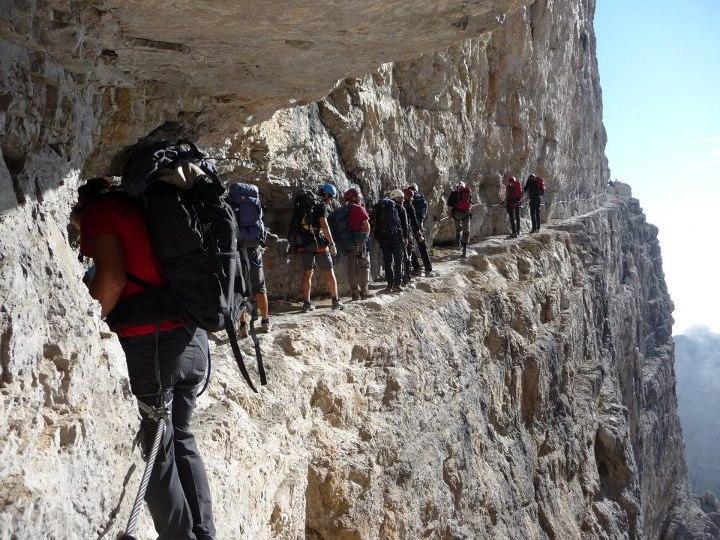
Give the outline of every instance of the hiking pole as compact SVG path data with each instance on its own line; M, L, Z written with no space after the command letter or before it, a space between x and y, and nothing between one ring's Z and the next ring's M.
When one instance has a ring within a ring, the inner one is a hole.
M168 415L168 411L166 407L162 407L161 412L157 411L161 408L155 409L154 414L158 421L158 425L156 429L153 444L144 470L133 506L124 535L120 537L120 540L138 540L134 533L150 478L165 431Z

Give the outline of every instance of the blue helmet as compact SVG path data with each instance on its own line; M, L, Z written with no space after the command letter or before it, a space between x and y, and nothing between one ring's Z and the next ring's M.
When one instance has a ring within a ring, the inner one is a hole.
M333 184L327 183L320 187L320 192L328 195L333 198L337 198L337 190L336 188Z

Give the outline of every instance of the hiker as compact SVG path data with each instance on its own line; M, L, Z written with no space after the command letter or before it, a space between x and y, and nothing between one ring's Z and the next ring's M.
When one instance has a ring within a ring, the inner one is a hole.
M520 211L523 194L523 189L519 181L514 176L506 176L506 184L505 205L509 217L511 228L511 238L517 238L520 233Z
M532 224L531 233L539 231L541 222L540 215L540 207L542 203L542 197L545 193L545 184L544 179L533 174L530 174L527 179L523 191L528 194L531 220Z
M270 331L269 306L265 281L262 254L264 250L267 233L263 220L263 209L260 201L258 186L244 183L234 183L229 188L226 200L234 212L238 226L238 247L243 280L246 290L255 297L255 307L260 314L260 327L256 332L266 334ZM241 338L247 337L248 333L246 319L242 318L238 334Z
M367 299L373 296L368 289L370 264L368 242L370 230L369 215L362 203L359 191L355 188L350 188L344 193L343 198L345 202L345 211L340 210L336 212L344 212L348 234L348 240L343 250L347 259L347 269L349 289L353 300ZM339 242L337 235L334 235L335 241Z
M437 275L433 270L427 247L422 224L424 220L425 214L419 214L418 209L422 210L423 206L416 204L416 196L421 194L417 192L417 185L413 184L416 188L414 191L411 186L403 190L404 198L403 206L406 211L409 225L412 232L413 239L408 244L407 251L411 266L413 275L420 275L422 271L420 265L417 253L414 247L416 245L422 259L424 268L425 276L430 277ZM421 202L426 202L423 197ZM425 212L427 207L425 203Z
M405 196L403 190L398 189L391 192L392 199L397 206L398 211L401 223L401 228L403 232L403 261L401 286L414 287L411 266L411 252L413 227L410 224L410 217L405 205ZM410 209L413 213L413 221L416 221L414 215L414 209Z
M466 257L467 244L469 240L469 223L472 216L472 209L474 205L472 199L472 194L470 188L466 186L465 182L459 181L447 199L446 203L450 210L450 217L454 220L456 233L455 238L455 243L462 251L461 257Z
M190 424L196 398L196 387L203 381L209 353L207 333L185 320L174 318L147 324L119 324L108 317L109 326L117 334L126 358L131 389L138 401L146 450L150 448L157 424L148 414L156 407L163 405L171 409L171 423L165 431L159 453L154 465L145 496L159 539L187 538L212 539L216 537L208 478ZM164 285L160 267L152 245L142 210L136 199L112 188L107 179L95 177L79 188L78 201L74 213L79 217L81 254L93 259L96 271L88 282L89 292L100 304L103 319L111 314L120 302L139 296L144 288L127 278L131 274L156 287Z
M328 206L337 195L337 191L334 185L327 183L319 188L317 195L309 190L302 190L295 198L294 209L288 238L291 248L300 256L303 270L301 291L303 300L302 311L307 312L314 310L315 306L311 301L312 276L315 268L319 268L324 274L326 283L332 299L332 310L343 310L344 306L339 299L337 289L337 282L333 267L333 257L337 256L337 250L327 221L328 211Z
M417 183L413 183L408 186L411 191L412 189L412 202L420 228L424 231L425 227L425 220L428 208L428 204L423 194L419 190Z
M387 196L382 197L373 208L371 228L381 250L383 258L385 277L387 284L384 292L402 292L403 266L406 254L407 222L402 219L401 214L404 196L402 190L395 190Z

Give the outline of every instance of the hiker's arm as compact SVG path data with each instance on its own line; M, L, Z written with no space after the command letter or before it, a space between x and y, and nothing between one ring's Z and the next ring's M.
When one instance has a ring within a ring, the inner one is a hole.
M90 283L89 287L90 295L101 303L101 314L104 318L115 306L127 282L125 272L122 246L118 237L111 234L103 234L94 238L92 245L92 255L96 268L96 272Z
M360 224L361 232L368 233L370 232L370 224L368 219L365 220Z
M334 244L334 242L328 223L326 218L322 217L319 220L320 226L324 236L330 245Z

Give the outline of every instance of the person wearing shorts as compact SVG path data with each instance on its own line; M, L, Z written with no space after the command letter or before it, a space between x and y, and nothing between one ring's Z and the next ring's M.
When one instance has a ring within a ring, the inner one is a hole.
M260 315L261 323L257 333L269 333L270 329L269 312L269 306L265 281L262 253L263 249L260 247L246 248L247 254L247 260L243 251L240 252L240 259L242 268L243 276L247 276L250 282L250 289L255 298L255 303ZM247 337L247 329L245 321L242 321L239 332L241 337Z
M305 250L299 251L303 272L302 282L303 312L308 312L314 310L315 306L311 301L312 277L316 268L323 272L328 289L332 298L332 309L339 310L344 309L344 305L339 300L335 273L333 267L333 257L337 252L327 220L328 206L337 195L337 191L334 185L328 183L323 185L318 192L322 200L315 205L312 216L312 224L313 230L317 231L317 243L319 247L314 250Z

